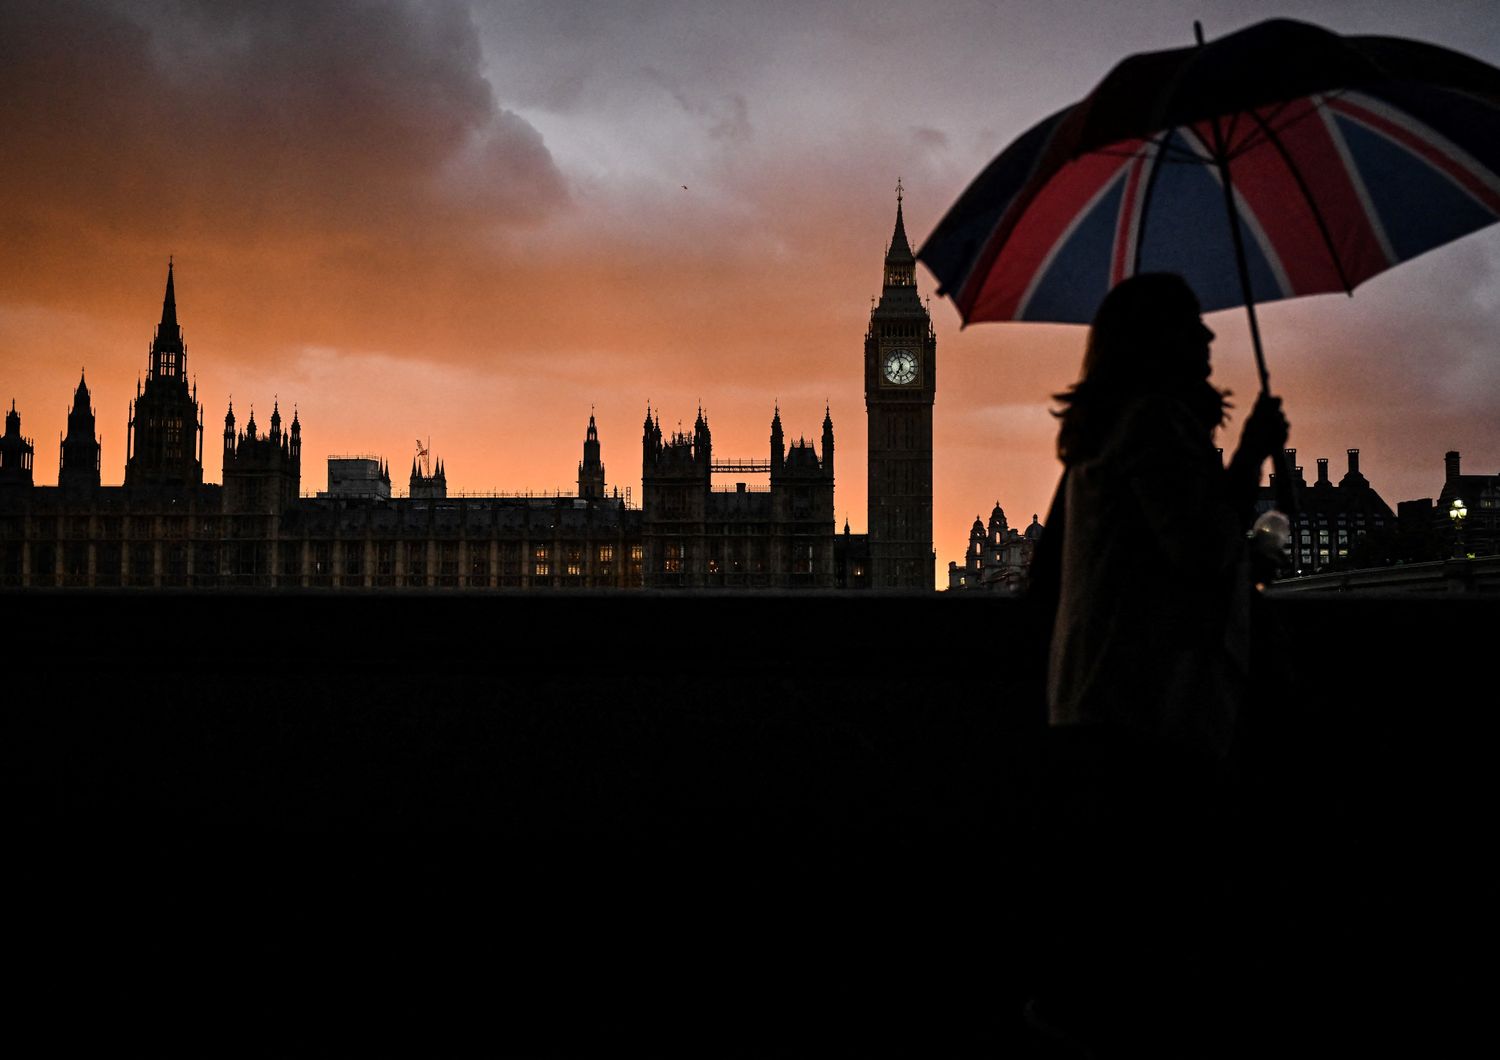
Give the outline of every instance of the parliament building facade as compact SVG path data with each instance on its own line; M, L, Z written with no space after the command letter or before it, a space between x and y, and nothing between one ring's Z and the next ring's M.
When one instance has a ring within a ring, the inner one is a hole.
M224 418L222 485L203 481L205 432L202 407L187 372L187 349L177 315L173 266L169 263L162 313L128 417L124 485L101 486L102 451L88 383L81 377L68 415L56 487L35 485L34 450L13 404L0 443L0 587L153 588L508 589L932 588L931 455L935 338L914 284L915 261L904 231L898 196L896 227L885 265L884 291L865 335L865 379L870 431L870 534L838 533L834 516L834 429L827 409L817 438L787 441L778 408L773 411L766 457L716 458L707 416L701 408L691 431L663 434L658 414L648 408L642 436L641 506L607 486L597 425L589 416L574 496L448 496L445 466L413 462L407 497L391 497L389 467L377 457L329 457L327 491L303 495L302 425L295 409L288 423L276 403L264 430L251 413L241 426L231 403ZM715 477L764 476L765 485L715 485Z

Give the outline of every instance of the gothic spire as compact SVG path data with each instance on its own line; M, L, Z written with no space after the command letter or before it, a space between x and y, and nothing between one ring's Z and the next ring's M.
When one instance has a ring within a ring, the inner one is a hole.
M176 313L175 296L172 258L169 255L169 265L164 298L163 310L159 330L163 336L175 337L178 326Z
M894 231L886 258L887 265L906 264L914 264L915 260L905 231L902 204L904 193L902 184L898 177L897 190L897 210Z

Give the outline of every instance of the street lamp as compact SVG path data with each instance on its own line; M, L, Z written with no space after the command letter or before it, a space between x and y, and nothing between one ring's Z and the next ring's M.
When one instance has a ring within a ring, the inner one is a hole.
M1457 553L1457 558L1467 558L1467 553L1463 541L1463 525L1468 513L1467 508L1461 499L1455 498L1451 503L1448 515L1454 528Z

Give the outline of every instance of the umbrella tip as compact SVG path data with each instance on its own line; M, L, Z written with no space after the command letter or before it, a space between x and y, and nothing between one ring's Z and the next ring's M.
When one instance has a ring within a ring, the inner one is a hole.
M1201 21L1194 19L1193 26L1196 43L1199 46L1203 46L1205 42Z

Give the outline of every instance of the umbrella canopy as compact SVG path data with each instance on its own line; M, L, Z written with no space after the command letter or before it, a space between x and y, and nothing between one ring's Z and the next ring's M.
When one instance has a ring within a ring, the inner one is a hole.
M1451 50L1394 37L1343 37L1305 23L1273 19L1208 44L1126 58L1082 101L1040 122L997 157L952 207L916 255L932 270L966 322L1017 320L1087 323L1110 287L1139 271L1182 273L1208 310L1246 304L1255 303L1320 292L1345 291L1389 267L1500 219L1500 70Z

